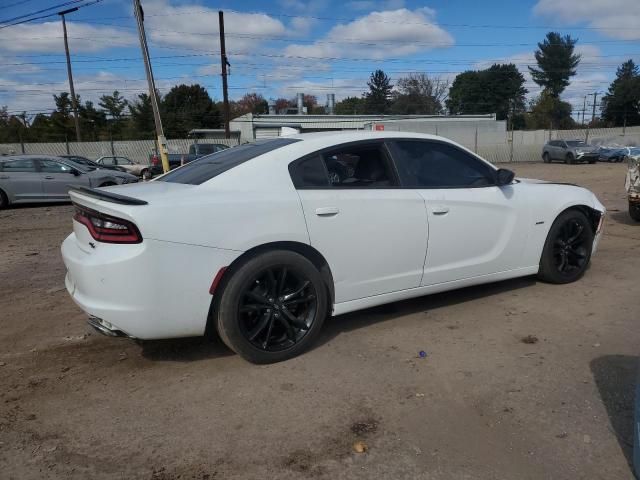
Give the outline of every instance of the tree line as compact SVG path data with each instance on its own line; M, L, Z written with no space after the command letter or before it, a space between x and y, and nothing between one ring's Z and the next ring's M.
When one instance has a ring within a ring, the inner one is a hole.
M396 80L395 85L381 68L372 73L367 84L368 90L361 95L347 97L336 103L335 114L421 114L428 115L451 114L496 114L497 120L508 120L511 129L564 129L576 127L573 106L560 98L575 76L582 57L574 51L577 40L568 35L549 32L534 53L537 66L528 68L534 82L541 87L541 93L528 101L525 77L513 63L492 65L486 69L469 70L458 74L453 81L423 73L411 73ZM142 139L155 139L154 120L150 96L143 93L129 101L117 91L100 97L97 108L92 101L83 101L77 96L79 124L84 141ZM190 130L197 128L220 128L223 122L222 103L213 100L203 86L195 85L175 85L165 96L157 95L166 138L185 138ZM42 112L29 119L26 114L9 114L7 107L0 108L0 143L74 141L75 137L71 95L66 92L54 95L55 110L48 114ZM601 100L601 116L592 126L640 125L640 69L631 59L618 66L615 78ZM261 94L247 93L238 100L230 102L231 119L246 113L265 114L269 112L268 102ZM304 105L308 114L325 114L327 109L312 95L304 95ZM279 98L270 102L278 114L296 109L296 98Z

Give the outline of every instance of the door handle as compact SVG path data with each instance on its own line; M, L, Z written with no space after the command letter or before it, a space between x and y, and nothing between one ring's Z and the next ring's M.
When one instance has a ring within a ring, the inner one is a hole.
M48 180L54 179L54 177L50 176L45 176L44 178Z
M448 207L444 205L436 205L432 207L432 213L435 215L446 215L449 211L449 207Z
M316 215L321 216L333 216L338 214L339 212L339 208L335 207L320 207L315 210Z

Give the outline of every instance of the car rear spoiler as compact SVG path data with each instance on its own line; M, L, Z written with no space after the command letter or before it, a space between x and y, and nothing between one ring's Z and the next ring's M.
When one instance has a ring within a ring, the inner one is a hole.
M71 187L70 190L101 200L124 205L146 205L149 203L146 201L131 197L110 192L105 191L82 186Z

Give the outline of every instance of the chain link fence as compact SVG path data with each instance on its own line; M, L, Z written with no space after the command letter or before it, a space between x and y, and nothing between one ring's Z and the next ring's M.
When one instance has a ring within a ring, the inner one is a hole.
M499 136L494 135L483 137L482 133L471 127L468 132L449 137L493 163L528 162L541 160L542 148L547 141L555 139L580 139L597 146L640 146L640 126L636 127L562 130L512 131ZM151 155L156 151L155 140L142 140L128 141L30 143L0 144L0 155L21 154L61 155L68 154L80 155L94 160L102 156L114 155L125 156L138 163L149 164ZM190 146L194 143L194 139L168 139L168 153L188 153ZM200 139L197 143L221 143L231 146L238 145L238 139Z
M78 155L94 160L104 156L123 156L141 164L150 164L150 158L156 151L156 142L152 140L128 140L126 141L71 142L0 144L0 155L25 154L52 155ZM194 144L194 139L175 139L167 141L168 153L187 154L190 146ZM230 146L238 145L238 139L199 139L197 144L224 144Z

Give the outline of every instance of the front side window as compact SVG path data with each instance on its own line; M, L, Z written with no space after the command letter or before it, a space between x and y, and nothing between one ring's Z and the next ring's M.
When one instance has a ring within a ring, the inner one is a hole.
M34 162L32 159L17 159L0 163L0 170L6 172L35 172L36 170Z
M68 173L71 171L71 167L67 166L67 165L50 160L41 159L39 160L40 164L40 168L42 172L47 173Z
M495 185L495 170L485 163L462 150L446 143L417 140L399 140L390 143L390 148L403 186L413 188L458 188L481 187Z

